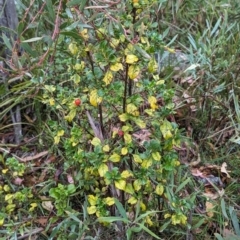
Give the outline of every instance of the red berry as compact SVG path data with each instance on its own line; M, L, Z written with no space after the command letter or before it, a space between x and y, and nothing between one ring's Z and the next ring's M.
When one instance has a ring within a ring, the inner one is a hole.
M121 130L118 130L118 134L121 138L124 134L125 133Z
M79 106L81 104L81 100L80 99L76 99L74 102L76 106Z

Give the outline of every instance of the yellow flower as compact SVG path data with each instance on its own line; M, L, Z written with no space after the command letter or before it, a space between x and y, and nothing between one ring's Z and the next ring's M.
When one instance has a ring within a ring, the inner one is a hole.
M98 197L93 195L88 195L88 202L89 202L91 206L95 206L97 203Z
M164 190L164 189L163 185L158 184L156 187L155 192L157 194L161 196L163 194Z
M98 169L98 172L101 177L105 177L104 176L108 170L108 166L105 164L101 164Z
M153 225L153 223L150 217L148 215L145 220L148 225L151 226Z
M55 101L54 98L50 98L49 101L50 106L54 106L55 105Z
M7 173L9 169L2 169L2 173L5 174Z
M148 101L150 105L151 109L155 110L156 109L158 108L157 101L157 100L154 96L150 96L149 98L148 96Z
M170 218L171 216L171 214L167 213L164 215L165 220L166 218Z
M112 64L110 67L110 71L111 70L115 72L120 71L118 70L123 70L123 65L120 63L114 63L116 64Z
M126 155L128 152L128 148L127 147L123 147L121 150L121 154L124 155Z
M119 162L121 159L120 155L116 154L118 153L114 153L110 156L109 160L113 162Z
M87 29L83 29L80 33L80 36L86 41L88 41L89 38L88 31Z
M114 180L115 186L116 188L121 190L125 190L126 185L126 181L122 179L121 180L115 181Z
M112 206L115 202L114 203L114 198L110 197L106 197L108 198L105 198L105 202L108 206Z
M103 81L104 81L106 85L108 85L112 82L113 78L113 75L111 71L107 71L103 79Z
M132 54L130 54L126 56L126 63L131 64L132 64L138 61L138 57Z
M97 209L96 206L89 206L91 207L87 207L87 211L89 215L90 213L90 215L96 213Z
M89 95L91 105L95 106L96 108L97 106L97 105L101 103L102 101L102 97L99 97L98 94L97 90L95 89L90 92L90 97Z
M31 206L29 210L31 212L32 210L33 212L36 207L37 207L37 203L31 203L30 206Z
M0 225L1 227L4 223L4 218L2 217L0 217Z
M69 51L70 49L71 54L76 55L78 53L78 49L76 44L74 43L70 43L68 49L69 47Z
M121 174L122 179L123 178L127 178L131 176L133 176L133 175L130 171L126 170L124 170Z
M128 70L128 75L131 80L132 80L136 79L139 75L140 74L140 70L139 66L137 66L131 65Z
M142 211L146 211L146 205L142 202L141 201L140 206Z
M137 199L136 198L132 196L131 198L130 196L130 200L129 198L128 203L132 205L137 203Z

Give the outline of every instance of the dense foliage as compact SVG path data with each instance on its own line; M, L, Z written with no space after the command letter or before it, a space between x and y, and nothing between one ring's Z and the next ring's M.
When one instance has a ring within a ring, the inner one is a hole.
M227 230L233 235L240 235L236 212L240 199L236 196L238 183L231 183L227 170L222 167L215 175L224 176L225 191L234 196L224 198L223 185L218 189L217 183L212 187L219 194L204 194L206 190L196 178L213 179L202 175L199 171L191 176L188 166L203 159L215 164L226 162L231 166L238 157L239 108L238 103L239 39L238 8L237 1L183 1L147 0L113 1L72 1L53 0L28 2L16 0L19 17L18 40L3 38L5 45L12 53L11 60L2 59L7 65L8 79L0 88L1 94L0 113L2 137L0 171L0 199L2 203L0 211L0 239L23 239L39 233L39 239L131 239L160 239L164 237L183 238L192 236L201 239L206 233L223 240ZM12 129L11 115L17 106L21 107L22 142L17 147L7 133ZM176 59L180 51L185 60L172 61L171 56ZM229 154L229 162L222 157ZM239 178L236 169L233 177ZM206 206L201 211L201 204ZM167 60L161 57L167 55Z

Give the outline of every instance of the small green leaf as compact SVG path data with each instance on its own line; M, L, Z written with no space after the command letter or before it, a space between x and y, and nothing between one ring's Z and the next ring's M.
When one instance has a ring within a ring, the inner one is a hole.
M124 113L120 115L119 116L120 121L124 122L128 120L129 118L128 114Z
M152 154L152 158L156 161L160 161L161 160L161 156L159 152L153 152Z
M76 190L76 188L74 184L70 184L67 186L67 190L68 194L73 194Z
M121 158L121 156L119 154L115 153L114 153L110 156L109 160L113 162L119 162Z
M126 180L120 179L122 180L114 181L115 185L116 188L121 190L125 190L126 184Z
M133 156L134 162L138 163L142 163L142 160L140 156L136 154L133 154Z
M42 40L43 37L35 37L27 40L21 41L24 43L34 42L37 41Z
M137 223L137 226L138 224L140 228L141 226L142 230L143 230L150 234L152 236L157 239L162 239L160 238L154 233L149 229L146 227L141 223Z
M109 223L121 221L125 223L129 222L128 221L126 216L126 218L116 217L99 217L97 220L100 222L108 222Z
M133 118L133 121L142 129L146 127L146 123L142 120L139 118Z
M95 146L101 145L101 140L98 138L96 137L95 136L91 142L92 145Z
M98 172L101 177L103 177L108 170L108 166L105 164L101 164L98 169Z
M163 194L164 190L164 189L163 185L159 184L156 186L155 193L161 196Z
M185 181L180 184L176 190L176 194L177 193L182 189L186 186L184 185L186 185L192 180L189 178L188 177Z
M12 51L12 46L10 42L8 37L3 33L2 35L3 39L3 40L5 44L8 48L8 49Z
M115 204L118 210L122 217L126 220L128 219L127 214L123 206L119 201L119 200L115 198L114 201L115 199Z
M47 10L48 8L48 13L51 18L52 22L56 21L55 20L55 13L54 8L52 2L52 0L46 0Z

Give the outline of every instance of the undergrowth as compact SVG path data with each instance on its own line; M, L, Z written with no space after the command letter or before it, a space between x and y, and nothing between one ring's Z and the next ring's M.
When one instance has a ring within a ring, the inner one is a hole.
M7 80L1 87L1 107L0 182L0 239L30 239L35 236L39 239L213 239L237 239L240 235L238 215L240 210L239 187L239 171L236 167L239 162L239 107L238 103L239 41L238 6L237 1L147 1L61 1L34 1L27 9L28 1L17 1L19 23L17 31L22 56L13 55L18 49L13 39L2 38L5 44L13 53L11 61L6 61ZM11 120L11 114L19 106L21 110L23 136L19 145L14 144ZM171 58L177 58L179 51L185 59L173 63ZM166 63L161 58L164 54L170 56Z

